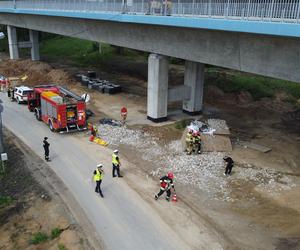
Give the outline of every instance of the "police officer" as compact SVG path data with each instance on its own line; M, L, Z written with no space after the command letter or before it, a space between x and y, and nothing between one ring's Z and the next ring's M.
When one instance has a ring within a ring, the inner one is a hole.
M167 175L160 178L160 190L158 194L154 196L156 201L165 191L167 193L166 200L169 201L170 201L171 193L171 189L172 187L175 193L174 183L173 185L173 180L174 176L173 173L169 172Z
M225 173L223 174L227 176L230 175L233 167L234 163L233 159L231 157L225 156L223 159L226 164Z
M100 194L101 197L104 198L101 188L102 178L103 180L104 170L102 168L102 164L99 164L98 163L96 171L95 169L93 173L94 174L93 178L96 183L95 192Z
M44 137L43 144L45 159L46 161L50 161L49 156L49 151L50 143L48 143L48 137Z
M123 177L120 173L120 167L121 165L120 160L118 154L118 150L114 150L113 154L112 155L112 177L116 177L115 171L116 173L117 171L117 176L119 177Z

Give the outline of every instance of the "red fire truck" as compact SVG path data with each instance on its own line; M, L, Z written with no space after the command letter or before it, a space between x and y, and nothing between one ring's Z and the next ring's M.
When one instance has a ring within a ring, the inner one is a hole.
M40 86L34 87L32 92L28 94L28 109L33 112L34 112L37 120L42 121L49 125L50 130L54 132L55 131L63 133L63 132L80 131L86 129L86 117L85 113L86 109L85 101L79 96L59 86L51 85L44 85Z

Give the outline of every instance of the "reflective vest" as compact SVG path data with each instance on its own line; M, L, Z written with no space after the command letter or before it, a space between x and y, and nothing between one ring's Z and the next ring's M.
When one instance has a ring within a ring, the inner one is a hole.
M98 181L102 180L103 176L103 172L98 170L99 169L94 170L96 171L96 174L94 174L94 181Z
M192 142L193 140L193 135L191 133L187 133L186 138L186 142Z
M118 157L114 152L112 155L112 164L117 165L119 165L119 160L117 160L117 156Z
M194 137L194 141L196 144L201 143L201 139L200 135L198 135Z

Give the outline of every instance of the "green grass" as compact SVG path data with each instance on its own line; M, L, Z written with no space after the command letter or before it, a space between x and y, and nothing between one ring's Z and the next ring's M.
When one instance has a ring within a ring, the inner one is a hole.
M54 228L53 230L52 228L51 235L51 239L55 239L55 238L59 237L62 232L62 230L58 228Z
M179 130L182 130L186 128L186 126L190 124L191 120L192 119L182 119L184 120L177 121L174 125L175 128Z
M82 66L97 66L109 60L116 59L119 57L124 57L128 59L133 59L146 60L145 55L139 53L133 50L125 49L124 55L117 55L115 48L107 44L101 44L101 54L99 51L98 44L94 42L80 39L76 38L64 37L57 37L55 38L49 39L41 42L40 50L42 54L47 56L52 59L59 58L62 60L67 60L71 61L76 64Z
M3 208L8 206L12 204L13 202L13 201L12 197L8 196L0 196L0 208Z
M240 72L224 73L213 68L209 68L207 72L210 79L214 79L210 83L217 86L225 92L233 92L248 91L252 96L256 100L266 97L273 98L276 93L282 91L286 92L291 98L285 101L294 101L300 98L300 84L292 82L276 79L261 76L239 73Z
M48 235L42 232L37 232L39 233L35 233L32 238L31 237L30 243L35 245L40 243L45 242L48 240Z
M58 249L61 250L67 250L67 249L64 244L60 243L58 245Z

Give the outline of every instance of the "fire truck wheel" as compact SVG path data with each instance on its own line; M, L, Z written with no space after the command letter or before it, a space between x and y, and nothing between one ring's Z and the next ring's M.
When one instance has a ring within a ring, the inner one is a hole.
M51 120L49 120L49 127L52 132L55 132L55 129L54 128Z

